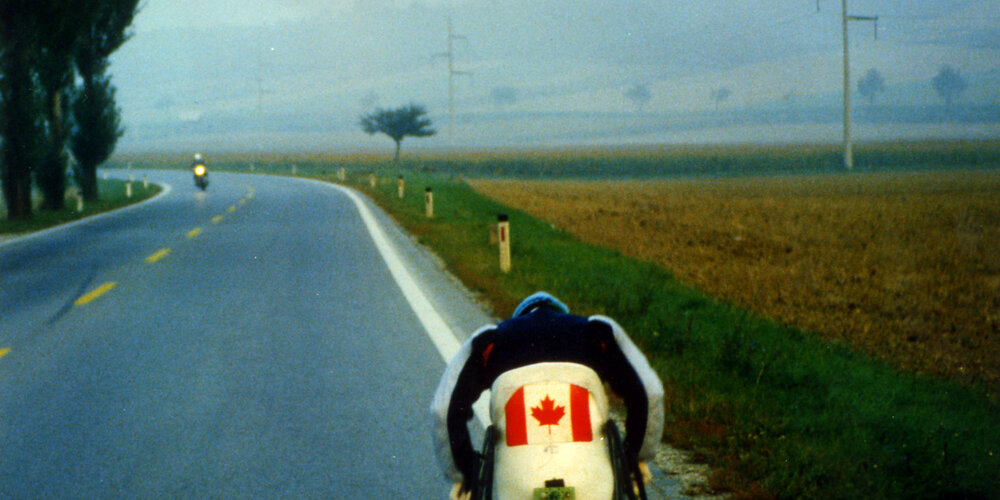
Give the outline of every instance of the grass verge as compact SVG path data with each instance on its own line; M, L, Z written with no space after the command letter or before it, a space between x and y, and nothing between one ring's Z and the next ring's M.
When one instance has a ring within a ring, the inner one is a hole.
M126 196L126 181L98 179L98 187L100 195L100 200L96 202L86 202L82 211L77 211L76 199L67 197L65 208L59 211L35 210L32 217L27 219L10 220L5 217L0 218L0 235L10 236L22 233L34 232L143 201L160 192L162 188L154 185L144 188L142 183L133 183L131 199Z
M471 288L487 296L500 316L507 316L522 297L541 288L555 293L581 314L606 314L619 320L648 356L666 384L668 424L664 440L694 452L714 468L713 485L740 498L996 498L1000 489L1000 404L987 389L903 373L858 354L841 345L819 341L814 335L785 327L713 299L679 282L665 269L580 242L548 224L480 196L464 184L443 176L406 171L409 194L400 200L396 193L396 171L382 170L379 184L371 189L363 175L353 181L446 261L450 269ZM509 275L498 272L497 248L489 243L489 229L500 212L510 215L514 268ZM424 214L423 187L433 188L436 217L428 220ZM332 174L318 174L322 179L335 180Z

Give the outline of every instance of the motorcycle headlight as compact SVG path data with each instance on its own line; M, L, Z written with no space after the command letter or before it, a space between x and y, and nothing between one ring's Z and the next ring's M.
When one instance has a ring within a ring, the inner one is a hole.
M204 175L206 170L204 166L202 165L196 165L194 171L195 175L200 176Z

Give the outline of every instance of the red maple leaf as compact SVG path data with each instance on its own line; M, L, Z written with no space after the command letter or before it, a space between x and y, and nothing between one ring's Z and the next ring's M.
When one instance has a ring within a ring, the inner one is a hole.
M555 406L554 401L547 394L545 398L540 402L540 406L532 407L531 410L532 417L539 421L539 426L546 425L550 426L549 431L551 432L551 425L558 425L560 420L565 414L565 406Z

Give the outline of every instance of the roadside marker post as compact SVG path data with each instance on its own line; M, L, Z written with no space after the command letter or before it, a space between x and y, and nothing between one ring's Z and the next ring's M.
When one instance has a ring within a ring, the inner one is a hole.
M295 164L292 164L291 167L291 174L292 176L296 176L297 174L297 168Z
M346 172L344 167L340 167L338 171L338 179L342 182L346 180Z
M405 190L405 183L404 179L402 175L399 175L397 182L397 194L400 199L404 198Z
M143 175L143 188L144 190L148 190L149 185L148 184L148 180L146 176L147 175Z
M511 268L510 237L509 231L510 231L508 215L502 213L498 215L499 260L501 271L505 273L509 272Z
M84 210L84 202L82 192L79 188L75 186L69 189L69 196L75 199L76 203L76 211L81 214Z
M126 183L125 188L125 193L127 198L131 198L132 196L132 187L131 189L132 184L130 180L129 182Z
M425 191L425 212L427 218L433 218L434 214L434 205L432 187L427 187Z
M375 188L376 186L376 177L374 173L369 174L369 183L371 188Z

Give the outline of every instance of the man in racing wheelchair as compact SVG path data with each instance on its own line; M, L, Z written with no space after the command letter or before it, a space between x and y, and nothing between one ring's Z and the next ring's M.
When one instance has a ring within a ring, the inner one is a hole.
M433 433L438 460L449 480L453 481L452 498L490 498L495 490L500 496L519 487L516 483L542 466L522 466L521 462L541 459L550 467L561 467L559 476L575 477L585 491L557 498L591 498L586 493L613 487L600 482L604 469L616 485L606 498L616 498L624 483L627 494L622 498L634 498L633 484L640 491L649 474L646 462L653 457L661 439L663 424L663 385L646 359L615 321L603 316L582 317L570 314L563 302L541 291L523 300L509 320L480 328L463 345L447 367L437 389L431 408L434 418ZM474 450L467 425L473 414L472 405L486 389L492 391L491 415L493 423L487 431L483 455ZM619 441L616 425L607 418L607 400L603 390L604 383L623 400L626 411L624 444ZM574 489L559 478L546 478L545 485L535 489L553 492Z

